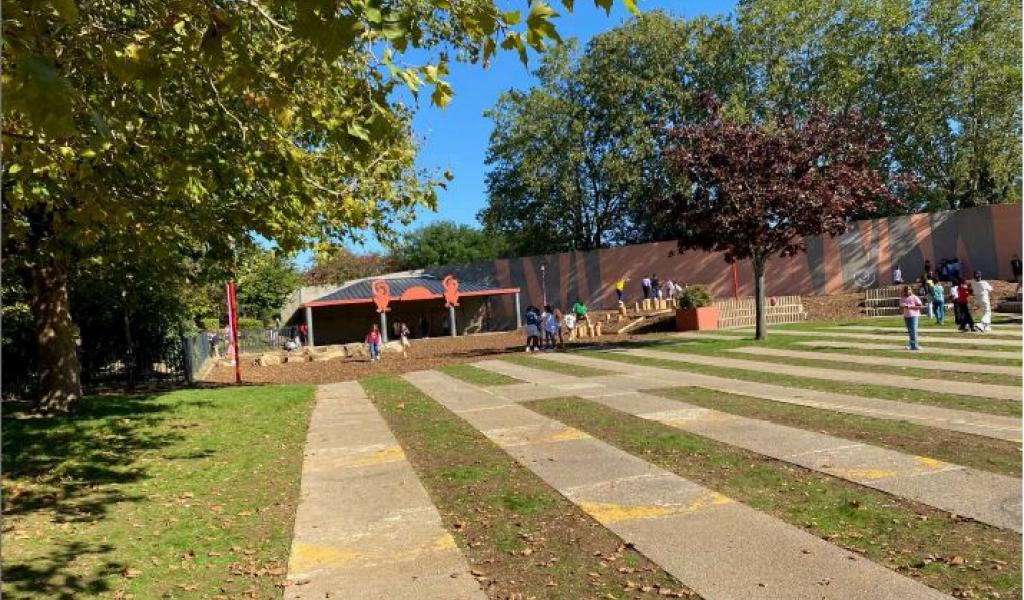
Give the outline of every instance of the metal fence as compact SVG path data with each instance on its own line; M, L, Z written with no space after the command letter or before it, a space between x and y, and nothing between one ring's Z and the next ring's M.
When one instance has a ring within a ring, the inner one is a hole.
M139 344L129 346L109 344L82 351L80 355L81 375L82 386L87 392L113 387L133 387L138 385L165 382L170 383L187 381L184 351L184 339L177 335L170 335L160 338L159 343Z

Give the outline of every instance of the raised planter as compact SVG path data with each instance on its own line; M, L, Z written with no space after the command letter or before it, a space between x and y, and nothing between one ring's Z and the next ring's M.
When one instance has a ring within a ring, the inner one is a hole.
M676 310L676 331L713 330L718 329L719 312L719 308L714 306L696 308L681 308Z

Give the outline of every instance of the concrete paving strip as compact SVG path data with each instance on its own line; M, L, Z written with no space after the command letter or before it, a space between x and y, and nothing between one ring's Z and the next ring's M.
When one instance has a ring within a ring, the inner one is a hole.
M1022 397L1022 391L1020 386L1001 385L911 377L902 375L894 375L879 371L869 373L861 371L851 371L749 360L728 358L724 356L662 351L632 348L624 350L624 354L640 357L668 360L684 363L754 371L770 371L777 374L862 384L884 385L899 388L923 390L943 394L955 394L967 396L1020 401Z
M733 446L905 498L998 527L1021 532L1021 479L969 468L923 456L912 455L851 440L706 408L635 391L635 383L625 376L608 379L605 388L575 394L618 410ZM520 366L515 377L540 384L549 396L558 396L557 391L540 382L540 370ZM510 402L517 396L505 396Z
M914 353L913 356L925 356L934 355L952 358L961 357L969 357L1020 360L1022 356L1021 352L1009 352L989 350L956 349L929 347ZM819 348L844 348L866 350L903 352L909 354L902 345L837 340L833 341L827 340L808 340L797 342L798 345Z
M557 354L549 358L565 363L598 367L634 376L635 390L645 390L659 387L696 386L745 396L882 419L911 422L915 424L1016 442L1022 441L1022 427L1020 418L944 408L925 404L911 403L768 384L654 367L647 367L621 362L595 359L572 354ZM477 366L515 377L518 366L498 359L473 363ZM503 387L504 395L531 400L538 391L530 384ZM588 377L587 382L607 383L619 377ZM557 396L575 395L565 390L558 390ZM564 383L566 379L559 379L552 384Z
M734 348L727 351L754 355L793 358L807 360L816 360L869 365L884 367L887 366L946 371L951 374L960 373L980 373L1015 376L1021 376L1021 367L945 361L928 359L896 358L857 354L825 353L809 351L790 350L770 347L750 346L748 347Z
M439 372L413 372L404 377L427 394L459 415L577 506L706 599L795 600L861 598L902 600L950 598L939 592L722 495L655 466L577 430ZM494 410L459 409L477 400L492 406Z
M979 333L965 333L961 336L931 337L925 335L919 336L919 343L925 346L930 343L939 343L955 345L1000 346L1014 347L1020 345L1017 340L991 338ZM770 329L768 333L769 337L778 335L793 336L839 338L883 341L892 341L894 336L890 334L850 333L812 330ZM752 335L753 329L728 330L738 335Z
M892 335L907 335L905 327L895 327L860 325L850 325L848 326L834 326L822 328L829 331L846 331L869 332ZM1021 341L1021 328L1013 325L1013 329L995 328L991 332L981 333L963 333L964 336L969 335L982 336L986 338L1005 340L1009 343ZM921 327L918 333L945 333L961 335L955 328Z
M488 598L471 575L470 569L395 438L357 382L319 386L307 437L300 495L289 562L285 600L307 600L329 598L475 600Z

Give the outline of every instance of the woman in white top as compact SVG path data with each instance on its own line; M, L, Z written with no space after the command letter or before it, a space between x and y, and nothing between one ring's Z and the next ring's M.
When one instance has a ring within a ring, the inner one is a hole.
M992 312L990 295L993 290L991 284L983 279L980 271L976 271L971 287L971 291L981 304L983 313L980 322L979 327L981 331L986 332L991 330L991 324Z

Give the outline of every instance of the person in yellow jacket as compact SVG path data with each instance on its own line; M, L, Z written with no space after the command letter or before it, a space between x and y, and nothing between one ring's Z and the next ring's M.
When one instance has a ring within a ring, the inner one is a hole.
M629 279L629 278L624 276L617 280L615 284L615 288L617 296L617 301L622 304L623 298L625 286Z

